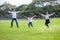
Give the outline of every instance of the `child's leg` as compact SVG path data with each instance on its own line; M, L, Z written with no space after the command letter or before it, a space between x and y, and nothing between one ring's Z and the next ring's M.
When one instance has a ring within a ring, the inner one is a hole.
M31 23L32 28L33 26L32 21Z
M30 23L29 21L28 26L30 29Z

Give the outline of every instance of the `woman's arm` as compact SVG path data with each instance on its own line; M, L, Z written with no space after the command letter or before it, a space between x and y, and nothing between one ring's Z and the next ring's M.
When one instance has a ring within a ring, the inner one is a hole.
M40 14L42 16L46 16L44 14Z

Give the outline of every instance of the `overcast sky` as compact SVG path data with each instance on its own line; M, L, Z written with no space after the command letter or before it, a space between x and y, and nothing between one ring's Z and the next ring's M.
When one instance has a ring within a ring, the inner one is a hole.
M0 5L4 3L5 2L10 3L10 4L18 6L24 4L28 4L32 2L32 0L0 0ZM60 0L57 1L60 2Z
M0 0L0 5L4 3L5 2L9 3L13 5L17 5L18 6L24 4L28 4L32 2L32 0Z

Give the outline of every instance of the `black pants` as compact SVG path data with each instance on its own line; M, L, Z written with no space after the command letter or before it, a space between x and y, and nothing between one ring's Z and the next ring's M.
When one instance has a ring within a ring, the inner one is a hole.
M29 21L28 26L30 29L30 24L33 28L32 22L30 22Z
M50 22L50 21L48 18L45 22L45 24L48 28L50 26L48 25Z
M12 18L11 25L12 28L13 26L13 21L15 20L17 26L18 28L18 23L16 18Z

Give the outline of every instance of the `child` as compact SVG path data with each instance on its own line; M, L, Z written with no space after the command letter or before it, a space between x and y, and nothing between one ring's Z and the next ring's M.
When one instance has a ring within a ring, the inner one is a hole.
M41 14L44 18L45 16L45 24L49 29L49 25L48 25L50 22L50 18L48 18L56 13L50 14L49 15L47 11L46 14L47 15Z
M36 15L32 17L31 15L28 17L24 16L28 19L28 26L30 29L30 24L33 28L32 20Z

